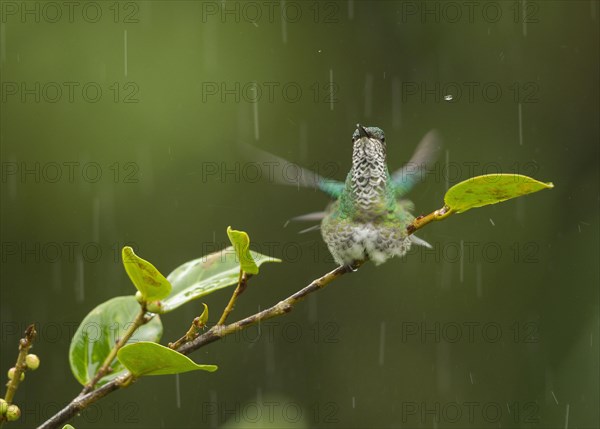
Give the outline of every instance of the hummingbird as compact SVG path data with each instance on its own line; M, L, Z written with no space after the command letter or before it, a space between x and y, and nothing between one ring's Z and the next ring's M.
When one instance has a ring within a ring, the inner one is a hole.
M341 265L350 265L356 261L368 259L379 265L393 257L405 255L413 244L431 247L427 242L407 232L407 227L414 219L412 202L403 198L423 176L422 172L440 146L440 139L435 129L426 134L417 147L410 161L404 166L391 174L388 169L386 157L386 141L384 132L380 127L357 125L352 137L352 166L344 182L328 179L301 167L295 166L300 173L292 184L289 178L283 181L280 175L275 175L275 180L280 183L316 188L328 194L333 200L324 211L296 217L291 220L319 220L322 237L335 261ZM262 159L267 159L273 164L289 166L290 163L271 154L262 151Z

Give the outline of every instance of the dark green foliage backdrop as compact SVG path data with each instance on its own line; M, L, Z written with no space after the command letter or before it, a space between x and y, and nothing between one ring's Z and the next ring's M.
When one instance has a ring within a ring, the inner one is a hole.
M116 392L73 423L77 427L207 427L242 424L336 427L432 427L478 427L590 427L598 426L598 64L598 5L593 1L482 2L472 10L460 2L293 2L167 1L82 3L71 11L59 1L57 10L40 2L2 2L1 31L1 324L1 371L13 365L19 333L34 320L41 333L34 350L43 362L16 394L24 416L14 427L31 427L45 419L80 391L67 361L69 340L82 318L101 301L134 292L118 257L125 242L166 274L183 262L228 245L226 225L249 232L256 250L284 259L284 263L265 266L238 303L233 318L264 309L334 267L318 232L297 235L306 225L283 225L292 216L323 209L328 199L317 192L267 183L268 167L245 162L236 143L249 143L340 180L350 166L350 139L356 121L385 129L391 169L401 165L427 130L437 127L446 142L440 158L411 196L419 214L438 208L447 186L479 173L518 172L556 183L555 189L464 214L428 227L419 235L434 244L434 251L414 250L405 259L363 268L318 293L286 317L208 347L192 356L196 361L219 364L219 372L148 378L124 392ZM165 342L179 338L202 309L199 303L164 316ZM213 318L228 301L228 290L207 298Z

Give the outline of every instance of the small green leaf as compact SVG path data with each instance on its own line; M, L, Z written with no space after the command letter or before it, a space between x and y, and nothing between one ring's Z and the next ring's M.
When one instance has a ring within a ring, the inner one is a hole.
M168 296L172 288L168 281L151 263L135 255L131 247L126 246L122 250L122 256L123 262L126 272L137 289L141 292L143 299L147 302L160 300Z
M71 341L69 352L69 360L71 369L76 379L83 385L87 384L94 376L106 358L118 339L122 336L140 311L140 306L134 296L124 296L111 299L99 305L90 312L83 320L76 331ZM141 326L127 343L139 341L159 341L162 335L162 324L159 317L155 316L150 322ZM97 385L104 384L122 374L126 370L116 359L111 365L113 371L101 379Z
M496 203L545 189L553 188L554 184L541 182L527 176L515 174L490 174L474 177L459 183L451 187L446 193L444 199L446 206L456 213L461 213L473 208L480 207Z
M227 234L235 250L240 262L241 269L248 274L258 274L259 269L252 257L249 250L250 240L248 234L243 231L234 230L229 226L227 229Z
M186 356L176 351L169 348L153 342L138 342L138 343L126 345L120 349L117 355L122 364L136 377L144 375L154 375L177 374L197 370L203 370L211 372L216 371L218 367L215 365L201 365L194 362Z
M208 306L204 303L202 303L204 307L204 309L202 313L199 318L198 323L201 326L206 326L209 316Z
M161 313L169 312L190 301L207 295L217 290L233 285L237 285L239 278L239 260L232 246L222 250L188 262L180 266L170 273L167 278L173 288L170 295L162 301L162 308ZM282 261L250 250L251 256L258 266L266 262L280 262Z
M64 425L62 429L75 429L72 425L68 424Z

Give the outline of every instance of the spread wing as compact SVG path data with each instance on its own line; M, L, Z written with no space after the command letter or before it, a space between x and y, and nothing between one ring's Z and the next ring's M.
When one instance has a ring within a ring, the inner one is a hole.
M392 181L395 187L395 192L397 197L401 197L407 193L419 182L425 177L427 168L436 158L442 146L442 138L436 130L431 130L425 135L417 146L409 162L392 174Z
M291 186L312 188L320 190L335 198L340 196L344 188L345 183L325 178L320 175L277 156L247 144L241 144L240 148L245 158L262 163L261 170L268 173L267 178L277 183Z

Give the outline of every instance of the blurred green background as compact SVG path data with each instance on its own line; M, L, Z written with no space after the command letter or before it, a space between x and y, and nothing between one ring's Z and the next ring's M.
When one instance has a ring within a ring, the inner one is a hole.
M227 245L226 226L248 231L255 249L286 260L280 265L265 265L235 308L235 319L270 306L335 267L317 231L298 236L304 224L283 225L293 216L324 209L328 197L311 190L270 184L264 164L250 163L239 154L239 143L248 143L340 180L350 167L351 137L356 122L381 127L386 133L390 169L403 165L424 133L435 127L444 137L444 149L424 181L410 194L419 215L440 207L446 187L476 174L517 171L555 184L555 189L464 214L425 228L420 235L434 245L433 251L416 249L379 267L366 266L307 299L290 314L204 348L190 356L198 362L219 364L219 372L152 377L105 398L72 422L77 427L279 427L598 428L599 373L598 226L599 5L594 1L523 1L479 2L359 1L238 2L226 1L54 2L1 2L1 324L1 371L15 364L18 339L28 323L37 322L40 334L34 350L41 358L41 369L29 375L15 397L24 415L13 427L32 427L44 421L80 391L66 359L71 335L90 309L111 297L134 293L118 256L125 242L166 274L180 264ZM181 336L202 307L196 302L163 317L165 343ZM214 322L232 292L224 289L206 298Z

